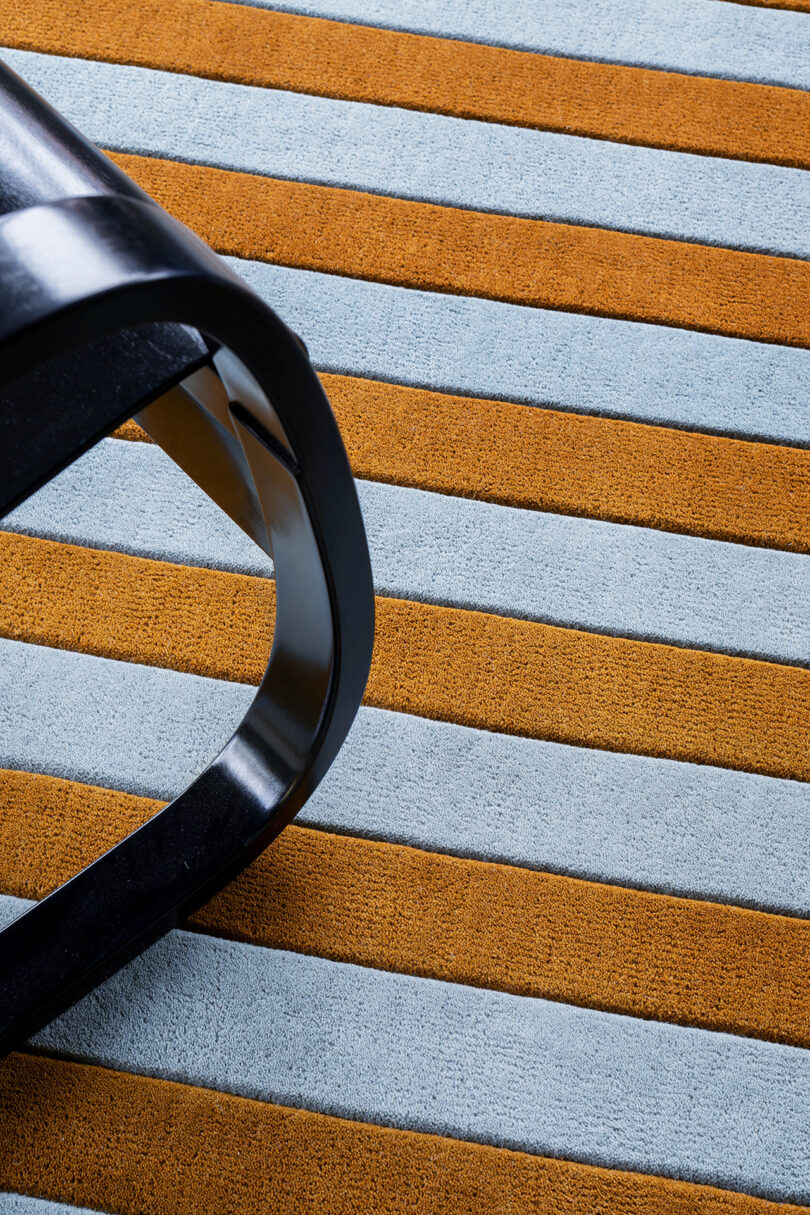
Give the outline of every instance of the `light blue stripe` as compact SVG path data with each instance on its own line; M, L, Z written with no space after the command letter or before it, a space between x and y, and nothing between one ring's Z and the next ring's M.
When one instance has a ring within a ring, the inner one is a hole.
M62 1203L39 1199L23 1195L4 1192L0 1194L0 1215L100 1215L100 1213Z
M85 1061L343 1117L732 1188L796 1203L810 1199L810 1052L796 1048L359 967L176 930L33 1039L34 1046Z
M482 610L575 628L789 662L810 663L810 557L629 526L506 507L408 488L358 481L358 488L370 547L376 591L384 595ZM50 539L256 575L272 573L272 562L154 445L106 439L1 522L4 528Z
M589 60L622 63L687 73L786 85L801 88L810 88L810 23L804 14L762 9L712 0L588 0L587 5L578 0L449 0L243 0L250 5L339 20Z
M297 820L303 824L474 858L572 874L584 878L804 915L810 914L810 785L735 771L506 736L387 711L362 708L336 763ZM167 800L183 789L224 744L250 703L254 689L184 674L0 640L0 767L36 771Z
M262 576L272 576L273 562L157 445L106 438L0 521L0 531L16 532L64 542L134 554L160 560Z
M35 771L167 800L182 790L217 754L244 716L255 695L255 688L165 670L0 639L0 767Z
M422 113L219 82L128 66L10 51L5 58L92 140L108 148L456 206L608 228L806 258L810 255L810 174L800 170L671 152Z
M232 258L225 259L305 340L319 369L482 397L490 397L703 431L712 431L800 444L810 444L810 351L641 323L586 316L390 286Z

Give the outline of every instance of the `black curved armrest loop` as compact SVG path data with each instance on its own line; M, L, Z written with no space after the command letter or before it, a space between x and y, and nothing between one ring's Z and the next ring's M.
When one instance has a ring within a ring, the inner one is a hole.
M145 409L138 418L160 444L273 556L277 590L276 626L269 664L252 706L226 747L188 789L125 840L0 932L0 1050L6 1049L44 1024L171 927L261 850L294 815L327 769L349 729L366 685L373 639L373 593L365 534L350 468L327 400L300 341L206 246L149 200L107 193L28 206L0 217L0 391L43 363L116 331L157 321L192 326L208 339L211 359ZM31 488L57 470L41 468ZM31 417L32 430L49 419ZM79 448L99 437L87 434Z

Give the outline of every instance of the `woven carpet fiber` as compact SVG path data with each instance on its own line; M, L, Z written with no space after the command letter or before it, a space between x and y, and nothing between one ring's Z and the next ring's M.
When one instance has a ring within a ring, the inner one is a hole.
M770 1215L810 1211L810 187L810 0L259 0L1 1L2 56L174 214L205 238L304 339L326 388L351 459L368 534L377 596L376 650L364 704L337 763L297 820L248 870L175 931L0 1064L0 1211L9 1215L245 1215L296 1212L389 1215ZM0 919L10 920L157 812L215 755L249 705L271 646L275 600L272 565L131 421L5 519L0 537Z

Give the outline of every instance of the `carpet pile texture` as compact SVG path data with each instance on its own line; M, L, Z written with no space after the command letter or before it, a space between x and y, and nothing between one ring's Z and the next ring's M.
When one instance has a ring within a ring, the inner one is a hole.
M810 135L810 0L496 0L132 0L32 0L0 8L1 56L167 208L207 240L304 339L333 405L357 480L377 591L375 653L364 705L335 765L297 820L251 867L176 930L0 1064L0 1211L5 1215L244 1215L301 1212L446 1215L810 1215ZM130 421L4 520L0 540L0 920L12 919L156 813L218 752L250 702L273 642L274 567Z

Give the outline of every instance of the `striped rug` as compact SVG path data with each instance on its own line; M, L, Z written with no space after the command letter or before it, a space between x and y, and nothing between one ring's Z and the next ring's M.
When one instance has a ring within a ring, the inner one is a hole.
M203 236L304 337L333 404L357 478L377 583L377 644L364 707L327 781L276 844L198 914L0 1065L0 1211L25 1215L87 1210L119 1215L245 1215L298 1212L452 1215L766 1215L810 1210L810 310L810 0L258 0L253 5L210 0L2 0L2 56L166 207ZM216 753L250 701L268 655L275 607L271 565L131 422L7 518L0 539L0 913L12 917L154 813Z

